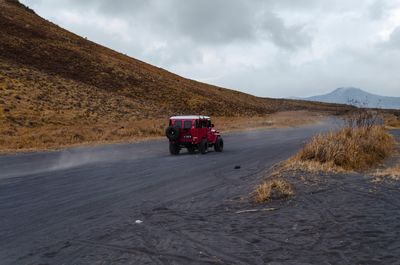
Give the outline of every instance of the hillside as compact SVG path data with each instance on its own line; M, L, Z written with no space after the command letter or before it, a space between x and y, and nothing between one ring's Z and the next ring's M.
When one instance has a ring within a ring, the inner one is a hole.
M0 148L20 149L38 146L56 146L60 144L72 144L88 141L126 139L136 136L151 135L159 135L165 125L165 120L170 114L199 113L215 116L257 116L278 111L297 110L336 111L340 108L335 105L288 100L259 98L251 95L190 80L101 46L69 32L42 18L16 0L0 0Z
M358 88L348 87L342 87L344 88L339 88L330 93L323 95L306 98L306 100L321 102L331 103L348 104L353 104L361 106L366 106L372 108L396 109L400 109L400 97L389 97L372 94L362 90Z

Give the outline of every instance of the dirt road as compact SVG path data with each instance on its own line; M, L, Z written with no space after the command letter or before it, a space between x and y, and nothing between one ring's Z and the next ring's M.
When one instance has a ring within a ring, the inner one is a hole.
M362 263L397 262L400 252L400 197L397 184L382 184L377 188L368 179L361 176L344 176L350 183L346 185L337 179L316 186L304 187L293 200L276 202L265 207L275 207L277 211L249 213L236 213L237 211L254 208L246 199L253 185L259 182L263 170L295 153L312 134L327 128L328 124L321 124L308 127L255 131L225 135L225 149L223 153L211 152L205 155L183 153L178 156L169 156L167 141L157 141L135 144L126 144L88 148L79 148L56 152L0 156L0 264L267 264L309 264ZM374 187L374 194L368 191Z

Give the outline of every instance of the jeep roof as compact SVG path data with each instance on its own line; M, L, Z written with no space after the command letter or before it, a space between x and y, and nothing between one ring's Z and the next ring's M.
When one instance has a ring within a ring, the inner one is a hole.
M201 119L209 119L211 118L207 116L197 115L186 115L184 116L172 116L170 119L188 120Z

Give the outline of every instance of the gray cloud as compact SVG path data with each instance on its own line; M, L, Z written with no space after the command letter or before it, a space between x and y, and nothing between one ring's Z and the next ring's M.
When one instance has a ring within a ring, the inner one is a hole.
M388 40L388 45L394 48L399 49L400 49L400 26L399 26L395 28L390 35L389 42Z
M311 37L304 31L304 27L301 25L296 25L288 27L284 24L283 20L273 14L269 13L268 15L264 17L263 28L267 37L275 44L280 47L291 50L294 50L300 47L307 46L311 44Z
M255 38L254 12L249 5L247 1L239 0L233 0L228 4L223 1L205 0L201 1L193 0L175 1L175 7L172 12L175 17L175 26L184 36L188 36L197 42L220 42L225 43L239 40L249 40Z
M113 15L120 15L124 13L128 15L130 15L135 14L144 10L148 10L152 8L153 6L153 1L151 0L144 1L142 0L128 0L100 1L96 1L90 0L94 2L99 2L99 11ZM83 1L76 0L74 1L84 2L86 1Z
M84 0L21 0L39 14L72 31L111 48L185 76L218 85L237 89L261 96L281 97L290 96L305 96L324 93L339 86L357 86L376 93L399 96L399 79L396 69L400 69L400 2L387 0L342 0L332 1L306 0L251 0Z
M383 1L379 0L376 0L370 5L369 10L368 9L371 18L375 20L377 20L382 19L384 15L386 10L386 6Z

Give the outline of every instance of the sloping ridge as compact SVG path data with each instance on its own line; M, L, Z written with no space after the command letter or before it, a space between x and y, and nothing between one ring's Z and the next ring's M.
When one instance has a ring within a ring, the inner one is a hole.
M23 66L45 74L77 82L77 85L89 87L119 94L136 103L145 102L149 104L148 108L149 114L155 115L167 112L207 112L207 114L231 115L244 112L253 113L273 112L274 106L269 106L267 101L243 93L219 88L183 78L156 67L118 53L89 41L67 31L41 18L16 1L3 0L2 8L0 16L0 56L2 63L6 63L16 67ZM159 102L165 108L159 108ZM50 81L47 86L52 86Z
M171 115L184 114L199 114L215 116L251 116L287 110L311 110L338 111L340 106L334 105L291 100L260 98L240 92L222 88L187 79L99 45L61 28L37 15L34 11L15 0L0 0L0 149L5 148L16 149L38 146L51 146L66 145L88 141L108 141L155 135L160 135L165 125L166 118Z
M323 102L329 103L350 104L375 108L396 109L400 109L400 97L392 97L382 96L370 93L367 92L359 88L349 87L341 87L327 94L306 98L307 100Z
M262 114L284 108L280 101L259 98L239 92L225 89L186 79L161 69L121 54L91 42L67 31L43 19L17 1L13 0L2 0L2 7L0 15L0 58L3 66L7 63L11 68L23 66L46 75L55 76L76 82L76 86L83 86L115 93L128 99L136 104L146 103L148 115L166 114L165 112L173 113L204 112L210 115ZM297 108L295 103L292 107L288 104L287 108ZM53 87L52 82L48 82L47 87Z

